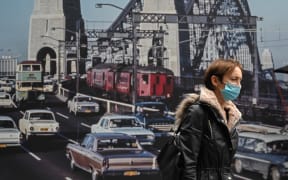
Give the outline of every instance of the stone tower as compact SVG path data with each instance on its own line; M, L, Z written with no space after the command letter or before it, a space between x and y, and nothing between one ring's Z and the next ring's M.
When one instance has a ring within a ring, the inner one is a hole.
M76 31L81 35L84 31L84 24L81 13L80 0L34 0L34 8L32 14L30 18L30 25L28 51L28 59L33 60L42 61L45 68L45 73L54 75L56 74L67 73L75 72L76 52ZM80 36L82 41L86 41L85 37Z
M189 35L186 37L182 37L184 33L179 33L179 29L181 28L181 24L173 23L145 23L141 24L140 22L140 30L149 30L153 29L157 30L161 29L165 31L166 33L163 38L155 39L148 38L139 40L140 47L138 47L140 52L139 57L139 64L146 65L151 63L156 65L161 64L165 67L173 70L175 76L181 76L182 61L181 56L184 56L184 54L180 52L185 49L185 52L188 52L189 46L183 47L178 43L185 39L189 39ZM184 5L183 1L175 0L145 0L143 4L143 11L140 13L158 13L160 12L164 14L184 14ZM161 50L158 48L163 48L164 45L164 51L161 55L162 59L163 58L161 63L157 62L159 60L150 57L158 51L163 51L163 49ZM186 54L185 57L190 57L188 56Z

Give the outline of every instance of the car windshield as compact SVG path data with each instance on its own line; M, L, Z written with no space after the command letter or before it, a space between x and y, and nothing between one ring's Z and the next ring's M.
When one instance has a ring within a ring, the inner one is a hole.
M2 100L6 99L10 99L9 95L1 94L0 92L0 99L4 99Z
M110 125L109 123L110 128L114 128L127 127L139 127L141 126L135 119L129 118L131 119L111 119L110 121Z
M52 113L31 113L30 116L30 120L54 120Z
M6 120L8 121L0 121L0 128L14 128L14 125L12 121Z
M287 155L288 153L288 141L274 141L267 144L268 149L272 152L270 153L276 154L280 154Z
M91 101L91 98L89 97L77 97L77 100L78 102Z
M114 138L112 139L99 139L97 143L97 149L101 150L104 149L125 149L138 148L136 141L136 139L118 139Z

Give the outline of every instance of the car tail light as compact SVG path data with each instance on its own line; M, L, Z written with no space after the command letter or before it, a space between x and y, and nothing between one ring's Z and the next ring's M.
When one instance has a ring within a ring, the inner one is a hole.
M106 159L106 157L103 161L103 167L107 169L108 167L109 169L109 159Z

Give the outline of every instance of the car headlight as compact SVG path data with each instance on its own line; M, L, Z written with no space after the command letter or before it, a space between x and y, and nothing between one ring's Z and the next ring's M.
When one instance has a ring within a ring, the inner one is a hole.
M33 131L34 129L34 127L32 125L30 128L30 131Z
M147 139L152 140L156 139L155 138L154 135L147 135Z
M283 166L286 168L288 168L288 162L284 162L286 163L283 163Z
M77 109L80 110L81 110L81 106L77 106Z

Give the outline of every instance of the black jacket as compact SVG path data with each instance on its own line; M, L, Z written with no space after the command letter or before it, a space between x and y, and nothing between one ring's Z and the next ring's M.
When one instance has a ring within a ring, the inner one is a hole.
M228 180L232 179L231 170L231 161L236 151L238 139L238 134L235 128L234 128L229 131L223 120L217 110L210 105L205 103L200 103L199 101L189 106L185 109L183 119L180 126L180 143L183 153L183 162L181 162L182 170L181 180Z

